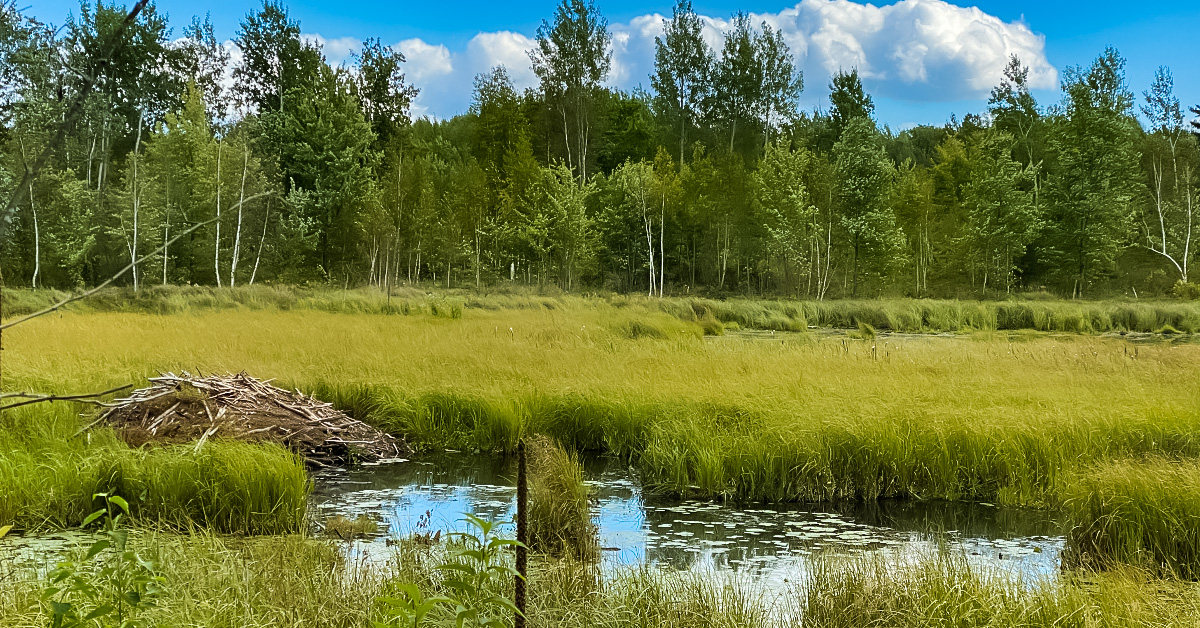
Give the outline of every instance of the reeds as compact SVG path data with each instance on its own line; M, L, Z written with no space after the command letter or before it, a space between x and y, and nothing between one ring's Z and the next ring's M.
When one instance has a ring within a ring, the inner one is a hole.
M0 449L0 521L28 530L75 527L98 506L92 495L102 492L120 495L130 503L134 519L138 524L183 529L201 525L215 531L248 534L275 534L301 531L304 527L309 480L300 459L279 447L219 441L206 443L200 450L191 445L132 450L103 429L82 435L62 434L57 426L77 423L67 408L41 406L10 413L4 419L27 424L42 423L43 435L5 430Z
M971 301L914 299L805 301L734 298L723 300L682 297L655 298L613 294L584 297L556 293L552 295L517 287L493 293L440 289L430 292L409 287L392 288L391 294L375 289L340 290L318 287L259 285L231 289L196 286L150 286L135 292L126 288L109 289L71 307L74 311L141 313L164 315L222 310L251 311L283 311L308 310L347 314L404 315L459 319L472 310L493 312L577 310L603 305L643 312L658 311L696 326L696 333L721 336L726 326L748 329L802 332L810 326L855 329L861 323L882 330L907 333L1012 330L1077 333L1133 332L1150 333L1200 333L1200 303L1176 301L1088 301L1046 300ZM4 316L16 316L36 311L67 295L55 290L9 289L5 291ZM668 332L650 317L640 316L613 325L614 329L631 338L663 338Z
M1109 568L1119 565L1133 565L1157 574L1192 579L1200 579L1200 461L1153 458L1142 460L1123 460L1100 465L1083 471L1065 488L1063 503L1069 528L1068 542L1064 555L1065 564L1095 568Z
M923 628L929 626L1012 626L1024 628L1159 626L1191 626L1200 620L1200 609L1193 587L1183 583L1148 580L1143 573L1128 570L1105 574L1075 573L1056 578L1023 580L1001 572L970 564L963 555L943 550L922 556L892 557L880 554L867 554L854 557L828 556L818 561L798 589L800 625L805 628L859 628L865 626L886 626L896 628Z
M568 556L578 561L593 562L599 558L598 530L590 514L588 490L584 482L582 467L576 455L568 452L548 437L536 436L526 440L529 496L528 509L528 543L530 550L556 557Z
M175 318L137 314L71 314L34 321L5 333L5 379L15 388L57 391L101 390L167 369L218 372L240 369L316 395L421 447L512 452L520 434L548 434L570 450L606 451L636 462L648 482L661 491L771 501L820 501L890 497L963 500L1033 506L1054 504L1067 472L1098 462L1138 455L1200 456L1200 388L1162 386L1194 368L1200 345L1138 344L1083 336L1015 338L987 332L966 338L876 338L869 342L802 334L781 338L701 338L683 331L686 322L633 301L621 307L597 301L557 303L556 309L469 309L462 319L267 311L211 312ZM42 434L48 440L68 438L82 423L68 413L60 422L18 413L0 419L15 434ZM638 317L670 330L665 339L632 339L615 327Z

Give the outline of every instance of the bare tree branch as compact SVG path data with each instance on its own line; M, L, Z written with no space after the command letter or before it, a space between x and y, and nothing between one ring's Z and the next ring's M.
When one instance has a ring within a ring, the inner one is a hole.
M156 249L131 262L111 277L93 288L81 293L66 298L48 307L10 322L0 325L0 332L25 322L56 311L73 302L84 299L107 287L128 272L135 266L162 252L166 251L170 245L185 236L204 226L214 223L218 218L212 219L195 224L175 236ZM238 202L234 207L239 207L244 203L273 193L264 192L246 198Z
M63 141L68 130L82 114L86 100L98 78L97 74L84 77L73 102L63 117L56 133L32 164L26 166L23 176L4 208L0 213L0 245L6 240L8 227L11 223L16 209L25 199L30 184L44 166L54 152ZM149 0L139 0L114 32L108 48L99 59L103 66L115 53L123 43L123 34L149 2Z
M66 401L96 405L104 407L114 407L120 404L103 402L98 398L131 388L133 386L128 384L105 391L96 393L65 395L59 395L21 392L0 394L0 398L18 398L24 400L0 406L0 411L33 404L45 402Z

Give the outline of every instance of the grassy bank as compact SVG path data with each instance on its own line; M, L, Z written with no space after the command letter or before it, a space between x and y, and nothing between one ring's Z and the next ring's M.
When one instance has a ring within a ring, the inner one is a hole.
M806 301L738 298L718 299L689 297L647 298L639 295L597 294L582 296L517 287L488 292L437 289L393 288L390 295L375 289L339 290L321 287L258 285L233 289L192 286L151 286L135 292L130 289L109 289L69 306L75 312L136 313L166 315L224 311L321 311L330 313L423 316L457 319L474 310L489 312L587 309L602 306L667 314L710 335L722 333L726 327L781 331L803 331L811 326L853 329L864 323L875 329L909 333L1014 330L1079 333L1133 332L1174 334L1200 332L1200 302L1160 301L1086 301L1019 298L997 301L970 301L915 299ZM6 317L25 315L48 306L70 294L52 290L5 289L3 310ZM624 329L630 336L664 337L666 331L649 316L639 316Z
M29 530L77 526L104 501L92 498L97 492L120 495L129 501L134 519L142 525L183 529L198 525L222 532L253 534L275 534L301 531L305 525L308 482L303 464L284 449L227 442L210 442L198 450L193 445L133 451L106 430L77 434L80 419L67 406L34 406L6 412L0 420L0 522Z
M537 558L531 562L529 625L537 627L672 628L829 628L957 626L989 626L1111 628L1195 626L1200 619L1200 592L1194 583L1148 579L1140 572L1075 573L1054 581L1022 581L969 566L962 556L945 553L899 560L878 555L819 558L810 573L796 581L790 593L770 594L740 581L645 569L618 571L597 579L595 571L573 560ZM434 569L447 551L445 545L400 544L384 562L347 564L339 547L332 542L292 536L241 539L212 536L148 534L134 541L139 554L161 566L165 592L138 618L147 625L229 627L359 627L384 619L378 599L400 583L415 583L426 596L442 593L445 576ZM0 582L0 626L45 626L49 620L38 598L44 581L18 567ZM447 609L438 608L427 618L432 625L454 620ZM508 582L493 592L512 595Z
M1191 626L1200 621L1200 591L1195 583L1156 580L1141 572L1130 570L1100 574L1073 571L1053 580L1025 581L970 565L961 554L944 553L898 561L874 554L850 558L830 557L817 563L810 577L798 590L801 625L805 628L859 628L865 626L885 626L897 628L922 628L930 626L1009 626L1027 628L1170 626Z
M321 395L363 418L427 446L509 451L522 430L549 434L570 447L611 452L637 459L646 480L663 491L777 501L889 497L941 498L1032 505L1054 503L1066 472L1107 460L1141 455L1200 456L1200 389L1166 385L1195 368L1200 345L1133 345L1112 339L983 333L967 337L857 340L803 333L777 339L701 337L695 325L646 305L596 302L559 308L474 310L457 319L434 316L345 315L310 311L226 311L167 316L119 313L69 314L41 319L6 333L6 379L12 387L59 391L93 390L136 381L159 370L246 371ZM634 322L660 329L660 337L634 336L627 331Z
M1092 568L1110 568L1122 565L1133 565L1156 574L1194 579L1200 577L1200 462L1193 460L1148 459L1120 461L1085 470L1065 490L1064 507L1070 530L1064 563Z

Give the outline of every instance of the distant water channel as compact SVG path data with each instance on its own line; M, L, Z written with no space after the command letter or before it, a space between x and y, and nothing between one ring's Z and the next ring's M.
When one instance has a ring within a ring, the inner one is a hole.
M586 461L584 473L593 495L593 517L598 525L606 567L643 564L745 578L760 586L779 590L803 576L815 554L825 552L848 554L875 552L914 557L936 550L939 545L962 552L974 563L1032 578L1051 576L1059 569L1059 556L1064 541L1057 526L1047 513L958 503L899 501L840 508L801 505L729 504L719 502L669 499L643 490L635 470L615 459L599 458ZM354 545L354 553L368 560L385 560L390 554L385 542L418 531L462 531L464 512L511 521L515 514L515 460L510 458L448 453L416 461L347 470L329 470L316 475L315 503L320 521L338 514L354 518L364 513L382 524L379 536Z

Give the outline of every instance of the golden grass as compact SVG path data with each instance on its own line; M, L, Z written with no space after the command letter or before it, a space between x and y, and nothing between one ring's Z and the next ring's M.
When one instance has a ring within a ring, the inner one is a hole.
M983 500L1025 504L1045 504L1057 489L1063 469L1115 457L1151 453L1200 454L1200 387L1178 385L1198 364L1200 345L1135 345L1108 338L986 332L972 336L852 339L811 334L703 337L697 325L659 311L655 304L576 300L532 309L467 309L461 317L334 314L316 311L214 311L166 316L122 313L65 314L32 322L8 333L5 370L9 386L66 391L130 383L159 371L246 372L328 395L349 409L430 445L509 449L524 426L579 448L600 448L639 458L647 480L666 490L771 500L816 500L889 496ZM659 330L658 339L628 334L632 322Z

